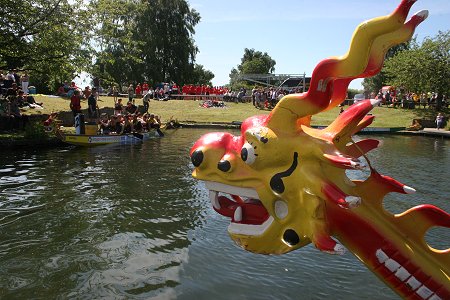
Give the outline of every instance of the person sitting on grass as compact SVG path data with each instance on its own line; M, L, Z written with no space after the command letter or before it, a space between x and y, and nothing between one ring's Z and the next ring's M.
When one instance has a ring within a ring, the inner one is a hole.
M28 102L26 100L24 96L24 92L22 90L18 90L18 93L17 98L18 104L20 108L29 107L30 107Z
M43 108L43 102L38 103L36 102L34 97L31 95L29 95L25 94L24 96L26 100L32 108Z
M64 84L61 84L58 89L56 93L57 96L63 97L67 97L67 92L65 91Z

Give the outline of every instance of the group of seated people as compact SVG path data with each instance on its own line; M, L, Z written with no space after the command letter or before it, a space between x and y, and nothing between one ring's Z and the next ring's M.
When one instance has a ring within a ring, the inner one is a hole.
M1 101L1 110L2 114L9 116L13 116L20 117L21 115L21 109L38 108L42 109L43 103L37 103L32 95L28 95L17 86L14 82L11 87L7 89L6 95Z
M147 113L143 114L139 113L141 112L137 112L133 114L116 114L109 116L105 113L102 113L99 120L99 124L100 130L102 134L117 134L140 133L147 132L154 127L159 133L159 129L161 126L161 121L158 115L150 114Z
M42 108L42 103L36 103L34 97L25 93L21 89L20 90L14 82L11 87L7 89L6 94L0 98L0 131L5 130L23 130L28 123L28 115L22 114L21 110L31 108Z
M410 108L414 109L416 106L426 108L426 107L433 108L437 106L446 107L450 105L445 94L440 96L438 93L430 93L432 92L424 93L404 92L399 90L393 89L383 92L381 89L374 99L381 99L383 104L392 107ZM371 97L375 96L372 93Z
M92 93L90 86L87 86L83 89L79 88L75 83L76 82L71 82L69 86L68 82L64 82L64 83L60 85L58 89L56 94L57 96L66 97L72 97L72 96L76 90L80 91L81 98L84 99L88 99L89 97Z

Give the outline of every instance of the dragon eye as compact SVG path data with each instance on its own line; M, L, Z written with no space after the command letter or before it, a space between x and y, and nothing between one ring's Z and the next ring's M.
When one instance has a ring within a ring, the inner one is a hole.
M257 154L255 154L255 150L252 145L247 142L243 145L243 146L241 150L241 157L244 162L249 165L253 164L255 161Z

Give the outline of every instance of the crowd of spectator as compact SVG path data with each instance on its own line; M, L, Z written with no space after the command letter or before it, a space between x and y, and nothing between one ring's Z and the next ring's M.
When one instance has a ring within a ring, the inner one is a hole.
M261 109L271 109L276 106L276 105L283 96L290 94L288 90L280 88L268 87L264 88L255 86L252 90L252 103L256 108ZM291 93L297 92L296 90L292 90Z
M1 90L0 101L0 116L2 117L2 121L0 125L0 129L23 129L28 122L28 117L21 112L22 110L33 109L42 109L43 104L36 102L34 97L29 94L29 76L26 71L20 74L15 70L10 70L5 74L2 70L0 73L0 86Z
M417 107L419 108L421 107L438 108L449 107L450 102L445 94L440 94L435 92L419 93L409 92L405 93L398 89L392 88L385 90L380 90L374 98L377 99L381 99L383 104L389 107L397 107L413 109Z
M92 93L94 89L97 91L100 89L98 87L94 87L86 86L83 88L78 87L75 82L72 81L70 84L68 82L64 82L64 83L60 85L56 93L57 96L70 98L77 92L81 99L88 99Z

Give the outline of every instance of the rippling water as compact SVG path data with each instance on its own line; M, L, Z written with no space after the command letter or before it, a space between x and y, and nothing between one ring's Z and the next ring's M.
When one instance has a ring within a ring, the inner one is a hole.
M164 299L309 299L375 299L398 299L396 295L386 287L352 255L332 256L322 253L310 246L282 256L264 256L246 252L234 245L226 232L229 221L212 211L205 186L191 178L192 167L188 155L188 150L196 139L207 131L182 129L162 139L151 140L139 145L101 147L90 149L70 147L48 150L17 150L0 153L0 299L65 299L69 298ZM450 212L450 187L443 181L450 178L450 142L446 140L417 137L384 136L384 148L370 154L371 162L381 173L389 175L417 189L417 194L407 196L395 195L387 197L386 207L395 213L421 203L433 203ZM426 239L440 247L448 247L449 233L437 230Z

